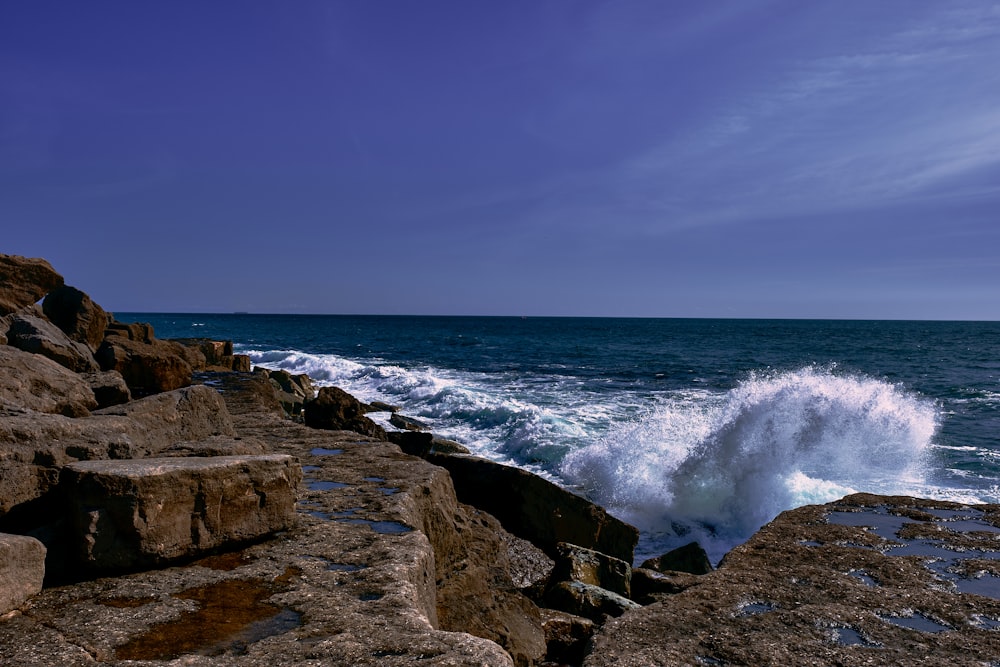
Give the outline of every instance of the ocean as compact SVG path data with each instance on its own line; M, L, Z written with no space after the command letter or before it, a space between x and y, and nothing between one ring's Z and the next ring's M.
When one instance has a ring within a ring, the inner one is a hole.
M430 424L437 435L463 443L477 455L532 470L591 499L642 531L636 562L697 539L715 561L785 509L833 500L853 492L911 495L967 502L1000 502L1000 322L952 322L371 316L117 313L119 320L151 322L158 338L201 337L230 340L258 366L308 374L320 385L336 385L365 401L379 400L400 406L402 413ZM389 429L386 412L370 415Z

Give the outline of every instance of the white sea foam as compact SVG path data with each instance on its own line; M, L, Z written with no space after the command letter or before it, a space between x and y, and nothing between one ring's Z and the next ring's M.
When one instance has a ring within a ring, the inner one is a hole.
M753 376L728 393L694 402L688 397L666 401L643 420L611 430L601 441L572 453L564 460L563 475L596 499L662 542L701 540L716 559L783 510L804 504L828 502L851 492L906 493L924 484L924 461L937 427L936 405L886 382L864 377L838 375L828 369L806 368L794 372Z

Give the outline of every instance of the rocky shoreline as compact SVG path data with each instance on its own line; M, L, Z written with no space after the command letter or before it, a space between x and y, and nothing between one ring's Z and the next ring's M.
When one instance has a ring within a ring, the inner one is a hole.
M308 377L254 368L225 341L156 339L151 326L119 322L42 260L0 254L0 664L7 665L865 665L1000 665L1000 505L965 506L923 499L854 495L832 504L786 511L713 569L697 544L632 567L637 531L603 509L532 474L471 456L457 443L441 440L388 405L366 405L335 387L314 388ZM393 412L391 433L364 415L374 411Z

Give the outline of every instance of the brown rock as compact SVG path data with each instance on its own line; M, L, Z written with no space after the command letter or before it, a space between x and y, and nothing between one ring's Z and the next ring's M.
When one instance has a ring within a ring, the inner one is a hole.
M232 365L225 360L233 355L233 346L232 341L220 341L204 338L178 338L169 340L196 349L203 355L206 367L230 370Z
M688 575L693 582L683 590L604 625L595 636L584 664L590 667L717 664L738 665L905 665L909 666L982 665L997 660L997 631L988 629L1000 618L1000 600L997 595L998 562L981 556L996 549L1000 517L1000 505L965 506L941 501L857 494L824 506L806 506L785 512L730 552L715 571L701 576Z
M38 258L26 258L21 256L0 254L0 315L5 315L36 303L51 291L63 285L64 281L62 276L58 274L46 260Z
M586 654L587 643L597 627L593 620L558 610L541 608L542 626L545 633L547 648L546 660L560 664L576 665L580 663Z
M133 395L142 396L176 389L190 385L192 380L192 368L169 343L155 340L151 343L118 336L108 336L98 351L96 357L103 370L115 370L122 374Z
M680 572L660 572L644 568L633 568L631 582L631 599L643 605L650 604L658 600L660 596L677 594L698 583L698 575Z
M41 591L45 572L45 547L36 539L30 537L0 533L0 617L7 612L20 606L27 600Z
M655 558L648 559L642 563L641 567L661 572L684 572L699 575L711 572L713 568L706 552L697 542L692 542L686 545L674 549L667 553Z
M97 407L97 402L91 389L81 377L48 358L22 351L10 346L1 346L0 351L0 400L34 411L56 414L80 414Z
M48 319L75 341L86 344L92 353L96 352L103 340L108 321L108 314L86 294L80 290L70 286L64 285L48 293L43 302L43 310Z
M132 399L130 391L122 375L116 371L99 371L82 375L83 379L90 387L94 393L99 408L106 408L128 402Z
M484 510L496 517L507 530L536 544L554 558L558 555L557 543L565 542L592 549L630 563L638 540L637 529L611 516L601 507L527 471L471 456L431 454L427 460L450 471L459 500Z
M105 337L115 336L141 342L150 343L155 339L152 325L148 323L123 323L116 320L109 314L109 321L105 333Z
M237 354L233 356L231 367L234 372L249 373L252 369L252 361L248 355Z
M91 461L72 464L64 469L61 487L69 502L78 554L84 567L91 570L116 570L159 565L231 544L249 542L290 527L294 521L295 492L302 473L297 461L288 455L138 459L129 461Z
M471 454L470 450L462 444L452 440L442 438L434 437L432 441L432 452L440 454Z
M388 440L401 448L405 453L423 458L426 458L430 453L432 449L434 437L431 433L411 431L391 431L386 434Z
M588 618L598 623L603 623L610 617L618 617L631 610L641 608L640 605L624 597L600 587L575 581L562 581L549 588L545 596L545 603L549 607L567 612L571 614Z
M303 408L304 422L310 427L328 430L350 430L384 440L388 437L383 429L365 416L366 406L348 393L337 387L321 387L316 398L305 403Z
M24 351L44 356L74 372L92 372L100 369L91 351L85 344L72 340L67 334L43 317L39 316L35 309L28 309L9 315L9 327L7 332L8 344Z
M393 412L390 418L390 423L398 428L408 431L428 431L431 426L421 421L411 417L407 417L397 412Z
M600 587L627 598L631 596L631 565L626 562L589 549L585 549L571 544L561 543L556 546L558 553L551 576L553 582L566 581L575 581Z

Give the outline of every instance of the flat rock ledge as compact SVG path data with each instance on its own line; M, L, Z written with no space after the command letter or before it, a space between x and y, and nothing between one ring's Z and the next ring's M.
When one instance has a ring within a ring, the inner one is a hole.
M288 455L190 457L84 461L67 465L62 472L62 489L68 499L72 530L71 542L83 567L92 570L118 570L157 566L173 560L192 557L222 546L253 541L292 527L295 520L294 505L298 483L303 475L296 459Z

